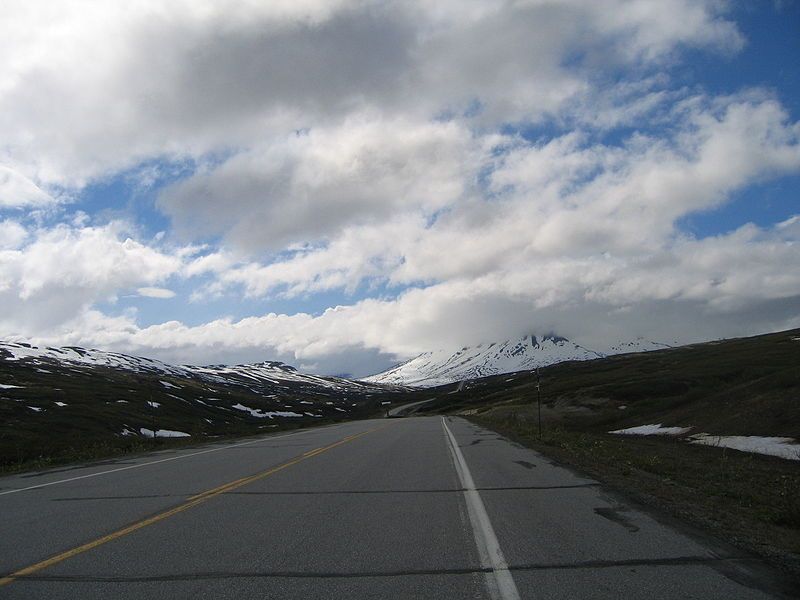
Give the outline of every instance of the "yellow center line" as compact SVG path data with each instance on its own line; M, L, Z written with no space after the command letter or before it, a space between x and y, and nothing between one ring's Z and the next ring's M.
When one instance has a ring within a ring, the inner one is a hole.
M134 523L114 532L14 572L0 579L0 587L10 584L16 579L27 576L110 542L125 536L140 529L164 520L215 497L269 476L317 455L321 454L331 449L388 426L384 425L356 434L348 436L329 445L312 450L268 470L224 484L191 497L184 503L166 511Z

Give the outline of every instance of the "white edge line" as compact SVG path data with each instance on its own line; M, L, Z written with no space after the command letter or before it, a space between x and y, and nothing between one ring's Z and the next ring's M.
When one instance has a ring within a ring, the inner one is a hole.
M520 596L517 588L494 531L482 500L477 490L466 462L451 431L446 424L445 417L442 417L442 425L449 442L449 446L457 473L463 488L469 516L482 567L491 568L491 572L486 573L486 580L489 593L493 600L519 600Z
M265 440L266 439L279 439L310 432L311 429L273 437L264 436L249 441L201 451L139 464L109 470L55 481L22 488L13 489L0 492L0 496L42 488L50 486L104 475L118 472L172 461L246 445Z

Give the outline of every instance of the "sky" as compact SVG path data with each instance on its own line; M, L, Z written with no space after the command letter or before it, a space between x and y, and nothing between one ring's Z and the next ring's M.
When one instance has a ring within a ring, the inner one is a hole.
M0 339L50 345L77 345L196 364L282 360L309 372L365 376L422 352L552 332L597 350L637 337L679 344L800 327L800 3L790 1L618 0L402 0L194 0L113 2L6 0L0 14Z

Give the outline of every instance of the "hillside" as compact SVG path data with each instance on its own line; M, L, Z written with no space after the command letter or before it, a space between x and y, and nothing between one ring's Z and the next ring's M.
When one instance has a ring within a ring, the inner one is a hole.
M97 445L112 448L131 446L153 437L183 437L206 438L225 435L239 435L261 431L355 418L377 413L409 396L405 388L297 373L293 367L276 362L231 366L176 366L145 358L81 348L42 348L16 343L0 343L0 467L41 458L82 455Z

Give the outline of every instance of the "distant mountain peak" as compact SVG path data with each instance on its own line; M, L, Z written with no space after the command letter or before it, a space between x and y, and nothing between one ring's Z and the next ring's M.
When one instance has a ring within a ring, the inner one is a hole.
M561 362L576 360L591 360L614 354L652 350L671 347L666 344L661 344L640 338L626 342L617 342L609 346L607 351L601 352L583 346L555 333L551 332L543 335L527 334L518 338L463 347L457 350L442 350L425 352L384 372L364 378L365 382L428 387L464 380L537 368Z

